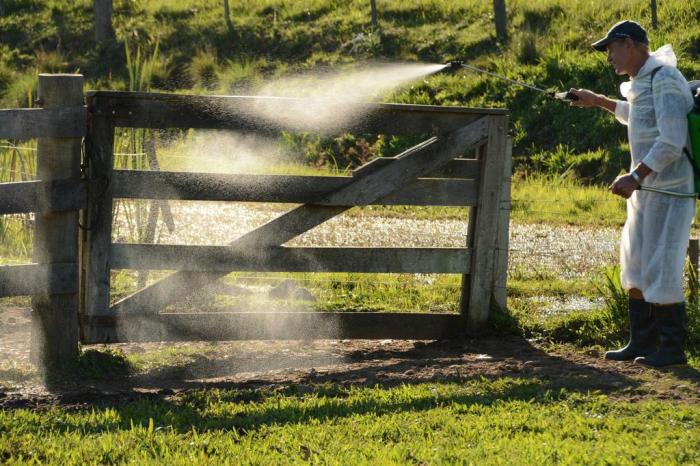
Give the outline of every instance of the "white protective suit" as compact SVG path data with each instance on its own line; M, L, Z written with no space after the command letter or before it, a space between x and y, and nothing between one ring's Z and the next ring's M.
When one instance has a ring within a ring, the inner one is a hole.
M627 126L631 153L631 168L642 162L654 171L643 180L642 185L685 193L694 193L694 177L692 168L683 151L688 142L687 113L693 108L693 100L686 81L676 67L676 57L670 45L666 45L652 53L635 78L621 85L621 93L628 101L617 101L615 112L616 118ZM695 212L695 199L674 197L667 195L636 190L627 202L627 218L622 235L620 253L622 286L626 289L636 288L641 290L645 301L658 304L670 304L684 301L682 278L691 225ZM652 92L651 73L657 66L664 66L654 75Z

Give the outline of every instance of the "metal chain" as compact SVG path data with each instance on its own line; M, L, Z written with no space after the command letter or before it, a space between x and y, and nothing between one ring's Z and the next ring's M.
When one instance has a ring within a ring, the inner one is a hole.
M105 195L110 183L109 177L93 177L90 171L90 152L87 147L87 138L83 138L81 146L81 162L80 166L81 176L81 182L85 183L86 191L86 196L88 200L92 200L96 207L95 212L95 217L99 217L99 210L102 207L101 202ZM78 225L81 230L90 231L95 227L95 220L90 224L84 225L78 220ZM93 193L92 189L96 180L103 180L102 187L97 193ZM86 217L89 215L86 208Z

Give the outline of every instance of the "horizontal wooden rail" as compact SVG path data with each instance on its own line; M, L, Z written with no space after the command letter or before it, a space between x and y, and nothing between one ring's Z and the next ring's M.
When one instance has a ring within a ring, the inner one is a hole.
M205 246L161 245L114 243L111 247L111 266L115 269L155 269L200 272L229 272L233 270L247 271L294 272L351 272L374 273L443 273L468 274L471 255L467 248L332 248L328 247L312 248L271 247L263 249L243 250L225 246Z
M65 107L64 108L8 109L0 109L0 139L26 139L51 137L62 138L69 138L84 137L86 133L86 107Z
M78 265L71 263L61 263L59 264L35 264L0 266L0 297L45 294L65 294L78 293Z
M10 214L34 212L52 212L78 210L86 207L86 185L78 180L57 180L55 181L35 181L4 183L0 183L0 214Z
M86 343L107 343L161 341L200 341L255 340L325 339L406 339L433 340L459 337L465 327L461 316L456 314L398 313L332 313L310 312L286 313L262 313L215 313L159 314L147 316L132 314L125 316L90 316L85 318Z
M110 115L116 127L171 128L198 128L254 131L266 133L287 130L297 130L319 132L319 125L311 123L308 128L295 127L260 116L266 113L284 114L289 106L304 104L304 100L274 97L230 96L200 96L158 93L145 93L98 91L88 93L88 100L97 115ZM456 130L484 116L506 114L507 110L396 104L363 104L353 106L351 110L357 114L357 118L350 123L325 128L325 133L336 133L342 131L382 134L438 134Z
M320 205L338 205L323 203L322 199L342 188L353 183L354 177L314 176L215 174L175 172L136 171L114 170L112 184L114 198L168 199L187 200L261 202L273 202L303 204L316 203ZM377 200L374 204L381 205L460 206L470 206L476 204L478 184L476 180L456 179L422 178L414 182L382 199Z

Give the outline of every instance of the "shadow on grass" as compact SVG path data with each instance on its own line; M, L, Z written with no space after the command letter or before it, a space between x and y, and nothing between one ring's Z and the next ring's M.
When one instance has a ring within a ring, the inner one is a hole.
M84 433L98 433L149 425L166 426L176 432L224 430L243 434L273 425L318 422L367 414L380 415L423 412L440 407L451 406L460 409L477 406L488 407L498 402L521 401L544 405L565 399L573 392L587 393L592 390L612 390L637 386L638 382L618 373L603 370L544 353L519 339L504 338L497 340L470 340L466 342L439 342L423 344L408 350L372 350L350 355L350 365L324 374L312 373L292 384L286 381L260 380L242 382L196 383L182 380L174 385L188 390L176 395L171 389L141 393L123 383L117 392L98 391L57 394L57 405L68 408L82 410L116 410L118 420L92 422L82 428ZM407 395L402 391L396 395L357 396L356 387L390 389L406 384L420 390L414 394ZM485 350L492 359L487 362L464 362L464 356L472 357L477 348L481 356ZM221 407L224 403L257 403L244 410ZM457 393L435 388L437 382L457 385ZM464 372L444 372L455 365L461 360ZM296 399L290 402L266 402L275 398ZM67 424L54 426L59 431L73 429ZM356 367L355 363L373 362L371 367ZM431 367L431 374L420 370L426 367ZM295 364L304 359L294 358ZM7 406L3 408L32 406Z
M689 364L688 365L678 366L674 366L664 369L658 369L661 371L667 371L673 374L677 379L694 384L700 390L700 370L699 370ZM700 349L694 348L686 352L691 363L700 361Z
M442 382L461 382L484 378L492 380L505 377L521 380L534 380L543 392L564 389L571 392L585 392L593 391L612 392L637 388L640 382L618 371L609 364L597 364L598 358L568 358L548 354L520 337L502 336L488 338L432 342L401 343L398 348L378 344L331 348L326 351L310 351L301 343L296 350L282 354L278 351L255 351L242 354L224 355L214 352L194 356L185 361L137 374L126 356L118 351L87 350L83 353L77 368L62 378L55 378L50 387L59 403L72 404L98 404L112 401L106 393L129 399L138 398L140 391L150 391L149 397L166 398L176 391L208 388L241 389L303 387L301 392L311 392L323 385L366 387L383 387ZM244 373L253 373L246 377L235 377ZM696 371L684 372L693 376Z
M575 393L587 394L594 392L625 395L640 389L640 382L618 371L616 365L575 353L572 357L551 355L518 337L501 336L487 338L452 341L403 343L401 348L383 347L377 344L345 352L342 360L331 364L328 358L302 354L290 355L271 352L262 359L258 353L229 358L216 364L201 358L182 364L169 373L146 374L147 382L140 376L128 375L132 368L123 353L88 350L82 356L79 389L57 390L43 406L56 406L77 411L110 409L117 412L116 420L97 421L84 428L86 433L98 433L148 425L164 426L178 433L221 430L243 434L273 425L318 422L366 414L381 415L407 412L416 413L447 406L459 408L488 407L498 402L523 401L545 406L568 398ZM263 372L256 379L207 381L189 380L193 373L202 378L229 375L256 367L271 366L290 369L280 377ZM418 388L417 393L406 396L402 389L395 395L357 396L356 388L391 390L404 385ZM0 403L3 409L43 407L35 400L6 400ZM690 367L668 369L677 376L697 384L700 379L698 371ZM226 403L249 404L243 411L238 407L226 408ZM106 383L90 383L90 378L102 379ZM456 393L443 385L457 385ZM70 430L69 425L51 428ZM291 400L283 402L269 402L281 398Z

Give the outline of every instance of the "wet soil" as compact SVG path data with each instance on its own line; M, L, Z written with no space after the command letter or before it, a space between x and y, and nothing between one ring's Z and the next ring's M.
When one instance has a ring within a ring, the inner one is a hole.
M135 373L102 377L98 380L60 380L48 388L40 382L29 361L30 310L16 306L6 306L0 310L0 408L41 407L56 405L71 407L126 401L140 397L169 397L188 390L206 388L295 389L302 393L311 392L318 386L330 384L344 386L381 386L441 382L463 382L484 377L490 379L505 377L530 379L537 382L542 389L605 393L611 397L633 401L648 399L671 399L692 403L700 403L700 371L688 366L660 370L650 369L629 363L610 362L603 359L599 349L583 349L565 345L545 345L515 337L491 336L455 341L369 340L254 341L210 343L148 343L89 346L85 349L116 349L124 354L155 355L155 363ZM159 359L159 354L168 354L171 359Z

